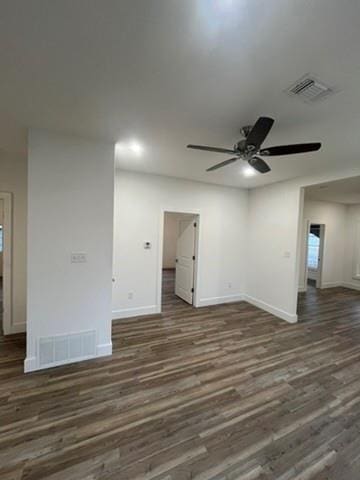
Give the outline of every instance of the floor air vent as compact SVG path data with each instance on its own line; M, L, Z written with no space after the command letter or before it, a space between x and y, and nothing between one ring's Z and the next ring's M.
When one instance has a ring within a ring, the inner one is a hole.
M313 103L322 100L337 92L332 88L326 85L311 74L307 74L296 82L289 88L285 91L290 95L298 98L307 103Z
M39 339L39 359L40 367L49 367L63 364L71 362L94 357L96 353L96 331L89 331L74 334L62 335L50 337L43 337Z

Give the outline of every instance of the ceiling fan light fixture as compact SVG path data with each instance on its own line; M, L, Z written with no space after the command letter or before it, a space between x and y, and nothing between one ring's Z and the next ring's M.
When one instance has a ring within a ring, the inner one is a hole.
M143 153L144 149L142 145L137 141L136 140L132 140L129 145L130 150L137 155L141 155Z
M249 165L247 165L242 168L242 172L245 177L251 177L256 175L257 173L255 169Z

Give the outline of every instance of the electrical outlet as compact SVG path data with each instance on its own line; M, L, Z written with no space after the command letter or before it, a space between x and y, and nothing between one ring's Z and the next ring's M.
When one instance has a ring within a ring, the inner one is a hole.
M229 282L228 285L228 289L231 289L232 287L232 283Z
M71 263L85 263L87 262L87 258L86 253L71 253Z
M133 292L129 292L128 295L128 299L131 300L133 299Z

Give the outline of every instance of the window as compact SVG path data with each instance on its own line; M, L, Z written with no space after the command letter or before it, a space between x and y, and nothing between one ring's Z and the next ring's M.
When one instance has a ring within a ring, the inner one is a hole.
M320 225L311 225L309 234L308 239L308 268L310 269L317 270L319 265L320 245Z

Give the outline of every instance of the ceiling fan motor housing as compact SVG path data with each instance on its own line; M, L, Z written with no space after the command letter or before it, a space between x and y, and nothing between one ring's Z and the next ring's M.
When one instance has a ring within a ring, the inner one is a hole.
M246 140L241 140L235 144L234 147L234 151L240 154L241 154L245 153L246 149Z
M246 144L246 140L240 140L239 142L234 145L234 150L236 154L240 157L245 160L247 160L253 156L256 152L256 148L252 145L248 145Z

